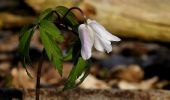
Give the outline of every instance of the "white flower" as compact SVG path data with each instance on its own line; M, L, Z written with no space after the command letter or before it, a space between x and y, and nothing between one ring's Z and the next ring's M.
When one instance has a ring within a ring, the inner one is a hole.
M94 45L94 46L98 51L102 51L102 52L106 51L108 53L112 51L112 48L111 41L120 41L120 38L117 37L108 32L102 25L93 20L88 19L87 22L87 24L82 24L78 27L79 39L80 37L82 47L81 48L81 54L83 58L84 59L86 60L90 58L91 57L91 53L93 45Z

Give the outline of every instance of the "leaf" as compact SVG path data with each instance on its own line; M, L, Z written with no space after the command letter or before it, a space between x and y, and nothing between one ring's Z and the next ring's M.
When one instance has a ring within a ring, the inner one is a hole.
M83 57L79 57L78 60L79 61L75 64L74 65L68 77L63 90L66 90L71 89L77 86L76 81L79 77L84 71L88 71L90 71L86 69L89 69L90 63L90 61L89 60L85 61L85 60L81 58ZM81 78L79 83L78 84L82 82L88 74L86 73L88 72L86 72L82 78Z
M55 41L61 42L65 40L64 39L63 35L61 35L60 30L55 26L56 25L51 22L46 20L42 20L40 23L40 27L44 29L46 33L48 33L49 36Z
M25 58L24 59L24 63L23 61L22 65L25 69L27 74L29 77L29 78L33 79L32 75L30 74L26 67Z
M29 48L30 42L34 32L34 26L32 29L32 25L30 26L31 25L27 26L23 27L23 28L20 33L19 36L19 47L18 48L20 56L21 56L22 62L23 67L26 69L27 74L31 79L32 77L30 73L29 73L26 67L26 63L30 64L31 66L31 62L29 54Z
M64 20L66 23L67 24L72 27L73 27L73 28L78 26L79 24L75 16L72 12L69 12L66 16ZM62 17L66 14L69 9L63 6L59 6L57 7L56 7L55 11L59 13L61 16Z
M33 25L27 25L23 27L19 33L19 39L21 39L24 33L25 35L26 31L28 31L31 27L32 29Z
M34 32L34 28L31 27L31 28L27 26L25 27L21 30L21 31L19 39L20 39L19 41L19 45L18 49L19 47L19 52L21 56L22 59L25 59L26 62L31 63L29 55L29 48L30 42Z
M87 67L84 72L84 74L80 79L80 80L76 85L76 86L80 85L89 74L90 70L91 61L88 61L88 63Z
M48 19L52 16L53 12L53 9L51 8L49 8L47 9L41 13L38 17L35 22L38 23L42 20L47 19Z
M50 61L52 61L54 66L58 71L61 76L62 76L62 58L63 60L62 52L61 50L55 42L50 36L51 35L47 33L47 30L46 30L40 26L39 28L40 32L40 37L46 52L48 57Z

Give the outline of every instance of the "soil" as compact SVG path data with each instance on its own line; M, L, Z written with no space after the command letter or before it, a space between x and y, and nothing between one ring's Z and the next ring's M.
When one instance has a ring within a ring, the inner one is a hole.
M170 100L170 93L169 91L161 90L121 90L117 89L107 90L87 90L78 88L76 89L70 90L62 92L61 89L41 89L40 96L40 100ZM35 90L31 89L22 90L12 89L1 89L0 92L0 100L35 100Z

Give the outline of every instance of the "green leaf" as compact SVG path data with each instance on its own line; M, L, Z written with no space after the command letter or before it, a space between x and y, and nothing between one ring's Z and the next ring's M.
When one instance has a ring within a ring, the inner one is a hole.
M40 27L44 29L47 34L48 32L48 34L51 38L52 39L55 41L61 42L65 40L64 39L63 35L61 35L60 30L55 26L56 25L51 22L46 20L42 20L40 23Z
M88 63L87 67L84 72L84 74L80 79L80 80L76 85L76 86L80 85L89 74L90 70L90 67L91 61L88 61Z
M32 75L31 75L27 69L25 61L25 57L23 60L24 60L22 64L22 65L25 69L27 74L29 77L29 78L33 79Z
M79 24L75 16L72 12L69 12L66 16L64 20L66 23L68 25L74 28L75 26L76 28ZM62 17L66 14L69 9L63 6L59 6L57 7L56 7L55 11L59 13L61 16Z
M42 20L46 19L50 19L53 13L53 9L51 8L49 8L47 9L41 13L38 17L35 22L38 23Z
M86 73L90 70L88 70L90 65L90 61L89 60L85 61L85 60L81 58L83 57L79 57L78 60L79 61L75 64L74 65L68 77L63 90L66 90L71 89L77 86L76 81L83 72L86 71L83 77L81 78L79 83L77 84L80 84L85 78L88 74Z
M30 42L34 32L34 28L31 27L31 28L27 26L25 27L21 30L21 31L19 39L20 39L19 41L19 45L18 49L19 47L19 52L23 60L24 58L26 62L31 63L29 55L29 48Z
M48 57L50 61L52 61L54 66L58 71L61 76L62 76L62 62L63 58L61 49L59 47L51 37L50 34L47 33L47 30L46 30L40 26L39 28L40 32L40 37L46 52Z
M23 28L20 33L19 36L19 48L18 46L20 57L21 55L22 63L23 66L26 70L27 74L31 79L32 77L30 73L29 73L26 67L26 63L30 64L31 66L31 62L29 54L29 48L30 42L34 32L34 26L32 29L32 25L30 26L31 25L27 26L23 27Z
M19 33L19 39L23 38L22 37L26 32L27 31L33 27L33 25L27 25L23 27Z

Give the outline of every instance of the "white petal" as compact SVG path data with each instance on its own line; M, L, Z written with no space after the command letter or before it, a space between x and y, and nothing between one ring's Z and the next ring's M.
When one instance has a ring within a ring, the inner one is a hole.
M88 23L90 27L92 27L93 30L101 36L101 37L106 39L110 41L120 41L120 38L117 37L108 32L102 25L93 20L90 20L89 18Z
M95 36L94 47L99 51L104 52L104 48L101 43L99 39L96 37Z
M110 43L110 41L105 40L100 37L96 35L95 39L94 46L97 50L103 52L103 51L107 51L107 53L111 52L112 51L112 47Z
M82 47L81 48L81 54L84 60L85 59L86 60L90 58L91 56L91 50L94 43L94 40L92 30L91 28L84 24L81 24L78 29L78 31L81 43Z
M105 30L105 28L100 24L94 20L88 19L87 18L87 22L88 24L95 23L100 27L100 28Z

